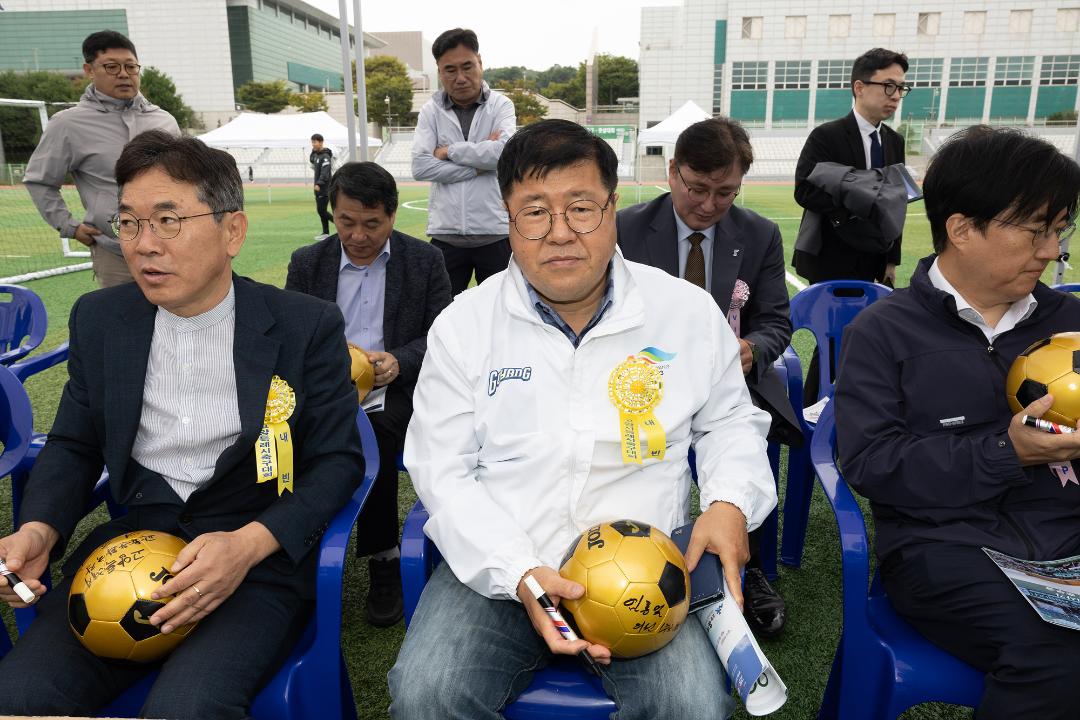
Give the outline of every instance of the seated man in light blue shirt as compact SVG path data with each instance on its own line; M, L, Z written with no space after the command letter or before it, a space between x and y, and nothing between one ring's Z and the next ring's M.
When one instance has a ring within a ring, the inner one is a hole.
M285 289L303 292L337 304L345 317L347 341L364 349L375 369L374 387L386 387L384 410L368 413L380 448L380 470L373 490L358 521L357 556L369 556L370 586L365 615L370 624L383 628L400 621L403 611L398 553L397 461L412 412L412 394L426 349L427 332L435 318L451 301L450 283L441 252L427 243L394 230L398 198L395 180L383 167L367 162L343 165L330 180L329 194L336 234L294 252L289 265Z

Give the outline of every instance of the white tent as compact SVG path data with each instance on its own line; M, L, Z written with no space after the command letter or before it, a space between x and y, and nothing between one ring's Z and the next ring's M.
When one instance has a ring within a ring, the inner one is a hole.
M239 148L292 148L309 146L312 134L323 134L325 144L341 148L348 148L348 129L324 111L319 112L279 114L242 113L227 124L198 137L209 146ZM368 137L369 147L381 147L381 139Z
M638 145L674 144L681 132L694 123L713 117L691 100L683 105L668 117L656 125L640 132L638 136Z

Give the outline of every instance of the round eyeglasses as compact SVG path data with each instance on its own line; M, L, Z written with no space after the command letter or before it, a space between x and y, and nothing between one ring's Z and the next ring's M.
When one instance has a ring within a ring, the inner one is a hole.
M694 187L688 184L682 174L678 165L674 165L676 173L686 190L688 196L692 202L700 204L705 202L713 193L708 190ZM741 185L734 190L730 191L720 190L715 193L718 204L730 202L734 201L741 191Z
M149 218L139 218L128 212L119 212L110 223L118 239L123 242L133 242L139 235L141 230L142 222L146 221L154 235L163 240L172 239L178 235L182 226L182 221L191 219L237 211L237 210L214 211L186 216L180 216L171 211L165 210L156 211Z
M865 85L877 85L882 86L885 95L890 97L899 92L901 98L907 96L912 89L912 85L902 84L898 84L890 81L886 82L874 81L862 81Z
M108 62L99 64L106 74L113 76L118 76L122 68L128 75L133 76L139 75L142 67L137 63L126 63Z
M602 206L591 200L578 200L568 204L563 213L553 213L544 207L533 205L524 207L516 213L511 221L521 236L530 240L539 240L545 238L551 231L555 216L563 216L568 228L578 234L587 234L597 229L603 220L604 213L611 204L611 195L606 204Z
M993 220L999 224L1023 230L1031 234L1031 244L1033 248L1038 245L1040 238L1044 239L1054 238L1057 242L1060 245L1069 240L1076 230L1076 222L1072 221L1062 227L1055 229L1048 227L1036 229L1027 226L998 219Z

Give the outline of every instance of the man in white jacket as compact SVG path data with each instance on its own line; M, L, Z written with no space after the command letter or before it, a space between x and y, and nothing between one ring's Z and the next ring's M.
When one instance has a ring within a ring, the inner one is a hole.
M420 110L412 150L412 174L417 181L430 181L427 234L443 253L454 296L466 289L475 270L477 284L506 268L510 257L506 211L501 199L495 170L501 153L516 124L514 106L506 96L493 91L483 80L483 70L476 34L471 30L456 28L440 34L432 47L443 89L436 92Z
M553 655L587 651L602 667L604 688L619 706L619 718L726 718L734 707L723 686L723 670L699 623L687 622L664 649L633 660L614 659L604 646L562 639L523 582L531 574L553 600L580 596L584 588L559 576L556 569L566 548L586 527L626 517L669 531L688 522L691 478L686 454L696 449L702 512L694 527L686 561L693 568L705 550L719 555L735 600L741 603L738 573L748 557L747 534L775 507L776 495L765 452L769 415L753 406L741 372L738 342L709 293L653 268L625 261L616 252L617 159L608 145L575 123L551 119L524 128L508 142L498 166L500 187L510 218L513 259L506 271L459 297L434 323L414 399L415 409L406 440L405 459L420 498L432 515L424 530L445 557L426 587L389 680L394 718L494 718ZM622 422L640 398L623 397L614 379L634 372L663 383L648 401L661 430L623 434Z

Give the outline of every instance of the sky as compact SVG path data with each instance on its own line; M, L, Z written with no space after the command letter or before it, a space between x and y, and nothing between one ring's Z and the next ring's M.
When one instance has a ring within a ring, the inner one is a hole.
M597 52L630 57L637 61L641 6L680 5L682 0L543 0L539 2L472 0L453 2L446 0L361 0L362 30L376 35L381 31L421 31L430 43L443 31L458 26L473 29L478 36L483 64L489 68L520 65L535 70L543 70L555 64L575 66L588 56L596 30ZM338 18L339 0L305 0L310 4ZM353 0L346 0L351 21Z

